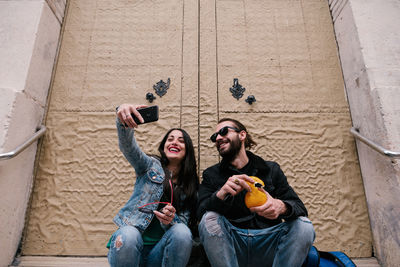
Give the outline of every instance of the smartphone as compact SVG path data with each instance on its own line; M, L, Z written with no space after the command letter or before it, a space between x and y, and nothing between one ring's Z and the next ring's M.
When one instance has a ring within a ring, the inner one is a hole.
M143 108L137 109L137 110L141 115L144 120L144 123L147 123L157 121L159 117L159 110L157 105L153 105L155 106L151 106ZM137 124L142 124L136 116L132 113L131 114L132 117L136 123Z

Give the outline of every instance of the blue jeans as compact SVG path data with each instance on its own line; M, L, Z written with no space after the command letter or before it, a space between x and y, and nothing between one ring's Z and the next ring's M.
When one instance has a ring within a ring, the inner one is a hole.
M144 246L141 234L134 226L125 226L118 229L112 236L110 249L108 253L108 261L112 267L151 266L186 266L190 257L192 246L192 234L188 227L182 223L177 223L169 228L158 243L152 246Z
M296 220L284 222L269 228L261 229L241 229L234 226L223 216L215 212L207 212L203 216L199 226L199 230L200 238L208 258L213 267L219 266L224 267L262 266L291 267L301 266L305 260L315 238L315 234L313 226L310 220L306 217L300 217Z

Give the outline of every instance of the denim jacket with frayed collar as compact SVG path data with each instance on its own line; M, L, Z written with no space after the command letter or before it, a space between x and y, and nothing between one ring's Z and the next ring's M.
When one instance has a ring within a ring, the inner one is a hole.
M157 158L146 155L139 147L134 137L134 129L124 127L117 117L116 122L119 141L119 147L121 151L130 164L134 167L136 174L136 180L133 192L126 204L120 210L113 220L115 224L119 227L130 225L136 227L142 234L149 225L152 219L158 220L154 214L149 214L138 211L138 207L148 203L160 201L163 191L163 182L165 178L165 174L160 161ZM176 223L181 223L188 224L189 212L186 210L176 215L171 224L167 226L160 224L166 230L172 225ZM152 204L145 207L153 210L157 209L158 204Z

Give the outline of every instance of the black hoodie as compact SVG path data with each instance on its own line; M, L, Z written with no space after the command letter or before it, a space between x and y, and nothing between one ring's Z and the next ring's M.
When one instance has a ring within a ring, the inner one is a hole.
M224 216L235 226L239 228L250 229L258 229L267 228L282 222L282 219L288 220L295 219L300 216L309 216L303 203L287 181L287 179L280 167L276 162L266 161L250 152L246 151L249 161L247 165L239 170L234 167L228 162L223 160L219 163L206 169L203 173L203 179L199 189L199 199L197 213L199 220L203 216L206 211L214 211ZM246 174L249 176L255 176L263 180L265 185L264 189L274 198L282 200L286 205L288 209L287 213L283 216L281 216L274 220L270 220L251 212L245 205L244 198L246 190L241 191L239 194L233 197L229 196L223 200L219 199L216 194L225 183L230 176L239 174Z

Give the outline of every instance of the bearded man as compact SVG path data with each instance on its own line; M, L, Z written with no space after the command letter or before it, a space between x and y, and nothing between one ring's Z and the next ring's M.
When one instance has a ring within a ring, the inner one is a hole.
M199 189L199 200L197 214L200 220L199 229L199 235L207 256L212 266L232 266L236 267L243 266L301 266L304 262L315 238L315 232L311 221L307 218L308 214L303 203L288 182L286 177L277 162L267 161L247 150L256 145L244 125L235 119L225 118L219 121L216 127L216 131L210 138L215 145L223 161L206 169L203 173L203 179ZM247 182L253 183L255 182L250 176L256 176L264 182L266 187L252 190L261 190L267 195L267 202L260 206L249 208L245 205L245 194L252 189Z

